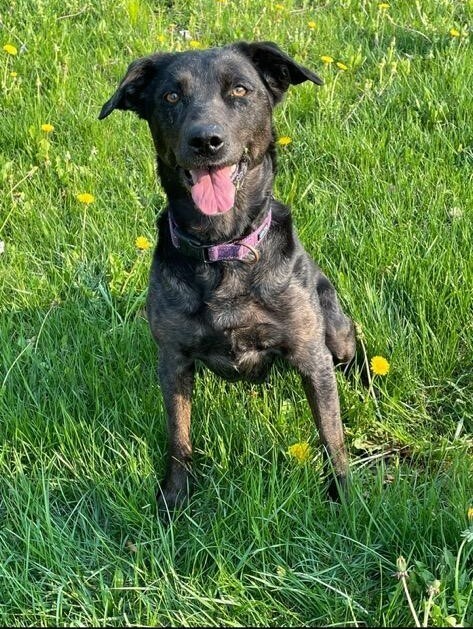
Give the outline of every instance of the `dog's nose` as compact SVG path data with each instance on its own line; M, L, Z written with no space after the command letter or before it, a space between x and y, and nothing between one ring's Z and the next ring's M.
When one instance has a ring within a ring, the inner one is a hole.
M219 152L224 146L224 130L220 125L214 124L208 125L196 125L190 130L188 144L195 152L201 155L213 156Z

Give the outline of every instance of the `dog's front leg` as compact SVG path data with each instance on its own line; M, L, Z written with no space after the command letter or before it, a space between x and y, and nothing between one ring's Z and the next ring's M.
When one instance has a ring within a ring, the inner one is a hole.
M326 346L319 344L311 349L305 348L304 354L293 361L301 375L303 384L310 408L317 425L321 440L336 476L336 480L329 485L329 492L332 497L337 497L340 489L345 487L348 474L348 460L344 442L343 426L341 421L339 400L332 356Z
M190 483L192 448L190 433L191 409L191 401L194 378L194 363L173 352L161 350L159 360L158 373L167 415L168 445L168 456L166 473L157 495L158 505L162 508L171 511L180 506L184 505L188 498L190 491Z

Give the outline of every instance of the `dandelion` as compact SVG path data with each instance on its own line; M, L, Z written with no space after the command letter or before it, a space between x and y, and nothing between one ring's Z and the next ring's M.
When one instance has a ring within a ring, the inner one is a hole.
M457 38L461 36L461 35L460 31L455 28L451 28L449 31L450 36Z
M142 251L148 250L151 246L151 242L145 237L144 236L140 236L136 238L135 243L136 248Z
M190 48L195 49L199 49L203 48L203 46L200 41L196 40L190 40L189 43Z
M161 34L157 36L157 41L160 43L164 43L166 39L165 35Z
M395 574L395 576L399 579L400 579L408 577L407 563L404 557L402 556L401 556L397 558L396 563L398 570Z
M13 56L17 55L18 51L16 47L14 45L10 44L6 44L3 46L3 50L8 54Z
M348 70L348 66L341 62L336 62L336 66L341 70L344 71Z
M354 323L355 327L356 338L361 341L365 341L365 337L363 329L362 324L358 322L356 322Z
M330 56L326 55L322 55L321 58L322 62L328 65L329 64L333 63L334 59Z
M296 459L300 463L304 463L309 459L310 455L310 445L306 442L301 442L291 445L288 449L288 454Z
M390 4L388 3L382 2L384 3L378 3L378 8L381 10L386 10L390 8Z
M138 548L137 547L134 543L129 540L127 540L126 543L126 547L129 551L133 553L137 553L138 552Z
M463 214L463 210L459 207L452 207L449 211L448 213L451 218L454 219L458 219L462 218Z
M430 598L438 595L440 593L441 581L436 579L431 583L428 585L427 592ZM427 626L426 622L425 624L424 622L424 626Z
M41 125L41 130L47 133L50 133L54 131L54 127L52 124L46 123Z
M417 614L413 605L412 601L407 584L407 580L409 576L407 566L407 561L401 556L397 559L396 563L398 570L394 575L401 581L405 594L408 604L410 610L413 617L414 621L416 627L421 627Z
M292 138L288 136L282 136L277 140L277 144L278 144L281 146L286 146L292 142Z
M10 73L10 77L15 78L17 78L18 74L16 71L11 71Z
M88 205L94 202L95 198L92 194L88 193L81 193L76 195L76 197L78 201L84 204Z
M390 365L388 361L384 357L377 355L372 358L370 363L373 374L383 376L388 373L390 369Z
M469 507L468 511L467 512L467 516L469 520L473 521L473 507Z
M307 24L307 26L310 28L308 29L314 30L316 27L317 26L315 21L309 21Z
M277 4L274 6L275 10L282 11L285 9L284 5L280 4Z

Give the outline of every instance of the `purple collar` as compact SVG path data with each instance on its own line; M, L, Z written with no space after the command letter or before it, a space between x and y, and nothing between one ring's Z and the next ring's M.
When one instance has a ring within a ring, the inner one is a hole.
M256 248L259 242L264 238L268 231L271 223L272 217L271 206L267 215L259 227L254 231L243 239L230 242L213 245L205 245L180 231L168 209L169 228L172 242L175 248L180 249L183 254L196 258L206 263L221 261L237 260L244 261L250 253L253 257L253 262L259 261L259 253Z

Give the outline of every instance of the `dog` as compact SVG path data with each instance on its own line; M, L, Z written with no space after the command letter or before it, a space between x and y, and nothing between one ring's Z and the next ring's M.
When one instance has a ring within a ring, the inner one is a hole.
M301 65L272 42L238 42L218 48L171 53L156 53L132 62L113 96L103 106L98 119L103 119L116 109L133 111L148 123L157 154L157 173L168 199L168 206L158 219L158 239L150 272L147 311L151 332L159 348L158 373L167 415L168 457L165 477L157 492L158 504L170 512L187 503L191 488L191 401L197 360L225 379L263 382L275 358L281 357L298 370L333 475L328 491L335 496L346 484L348 467L335 373L335 364L350 364L355 354L354 322L342 311L335 288L305 251L294 230L289 208L271 196L276 165L275 140L272 112L290 86L309 81L319 86L323 82L313 71Z

